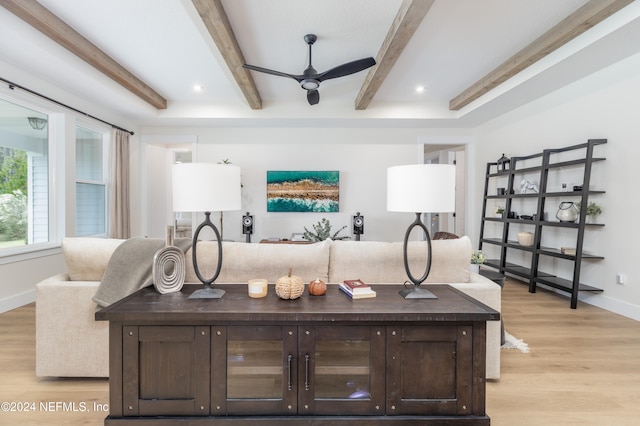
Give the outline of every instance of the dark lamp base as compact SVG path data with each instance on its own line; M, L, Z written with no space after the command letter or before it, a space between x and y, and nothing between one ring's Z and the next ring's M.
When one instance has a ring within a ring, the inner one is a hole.
M425 289L418 287L413 287L408 289L402 290L399 293L403 298L408 299L437 299L437 296L431 292Z
M199 280L203 283L204 287L203 289L195 291L189 296L189 299L221 299L225 293L225 290L215 289L211 287L214 283L220 272L222 263L222 242L220 233L210 219L211 212L205 212L205 220L197 228L193 237L192 248L192 259L195 273ZM197 256L197 243L199 234L204 227L208 227L212 228L217 240L218 255L216 271L211 278L206 278L201 275L198 265Z
M426 280L430 271L432 259L432 251L431 238L428 230L421 219L421 213L416 212L416 220L410 225L405 234L403 249L403 257L405 269L410 281L405 282L405 288L398 293L405 299L438 299L435 295L426 289L420 288L420 284ZM426 268L422 277L417 278L412 275L409 265L408 258L408 244L411 231L416 227L421 229L425 234L428 247Z
M220 289L207 287L207 288L201 289L193 292L189 297L189 299L217 299L222 298L226 291Z

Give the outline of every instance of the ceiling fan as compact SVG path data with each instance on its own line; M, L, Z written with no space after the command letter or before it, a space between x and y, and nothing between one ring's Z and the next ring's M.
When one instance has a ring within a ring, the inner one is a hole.
M247 64L243 64L244 68L272 75L291 78L297 81L303 89L307 90L307 99L310 105L318 104L319 100L319 94L318 89L322 81L345 76L359 72L368 68L376 64L375 58L370 57L357 60L340 65L319 74L312 65L312 45L317 41L317 36L313 34L308 34L304 36L304 41L309 45L309 65L301 75L290 74Z

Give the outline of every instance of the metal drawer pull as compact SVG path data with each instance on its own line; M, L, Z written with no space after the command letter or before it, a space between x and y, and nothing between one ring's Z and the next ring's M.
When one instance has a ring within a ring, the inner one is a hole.
M309 375L309 370L310 356L311 355L307 354L305 356L305 390L308 391L310 390Z
M292 381L292 373L291 375L292 369L292 361L293 357L290 353L287 358L288 364L288 389L290 392L293 388Z

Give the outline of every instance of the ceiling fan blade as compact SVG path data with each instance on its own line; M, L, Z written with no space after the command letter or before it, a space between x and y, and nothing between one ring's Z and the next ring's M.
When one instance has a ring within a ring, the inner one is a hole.
M320 96L318 90L310 90L308 91L307 92L307 98L308 102L310 105L314 105L318 104Z
M376 60L372 57L364 58L340 65L317 75L316 79L320 81L341 77L356 73L366 69L376 64Z
M284 77L291 78L299 82L303 79L299 76L269 69L251 65L247 64L243 64L243 68L272 75Z

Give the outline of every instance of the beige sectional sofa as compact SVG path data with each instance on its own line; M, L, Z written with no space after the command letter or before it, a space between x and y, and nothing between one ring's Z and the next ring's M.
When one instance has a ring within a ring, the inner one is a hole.
M99 308L93 300L112 254L124 240L84 238L68 238L63 241L62 247L68 271L36 284L36 376L77 377L108 377L108 323L94 321L95 310ZM382 283L401 286L406 279L402 253L402 242L327 241L311 244L253 244L230 242L223 242L223 265L217 282L246 284L249 278L266 278L271 284L287 273L289 267L293 267L293 273L307 282L319 278L330 283L339 283L346 279L360 279L371 284ZM455 240L433 240L432 268L426 283L447 283L496 310L501 310L501 286L468 270L472 247L468 236ZM500 321L492 321L487 324L487 379L498 379L500 375ZM199 242L197 254L200 272L205 278L212 275L217 259L217 245L212 242ZM410 264L413 275L421 275L424 270L426 242L409 242ZM199 283L194 273L190 249L187 253L187 282Z

